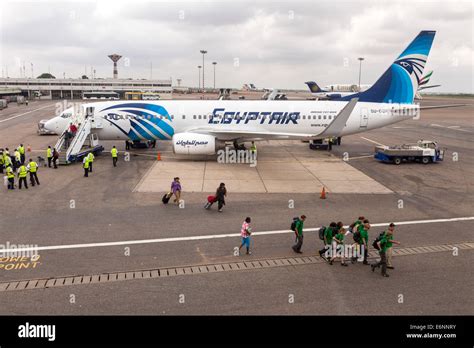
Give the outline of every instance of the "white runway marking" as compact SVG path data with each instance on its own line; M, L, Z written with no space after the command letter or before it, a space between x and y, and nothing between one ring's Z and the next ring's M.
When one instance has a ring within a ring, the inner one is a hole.
M364 139L365 140L380 146L385 146L385 145L370 139L361 136L360 138Z
M472 133L471 131L459 128L461 127L456 125L452 126L445 126L437 124L430 124L431 127L435 127L444 128L452 130L465 132Z
M45 106L20 114L13 116L3 120L0 120L0 124L1 123L20 117L29 114L33 112L47 108L56 105L54 104L50 104L46 106Z
M178 237L140 240L134 240L110 242L63 245L49 246L9 249L0 250L0 254L5 253L19 253L29 251L56 250L85 248L102 247L129 245L158 243L177 242L228 238L236 238L240 237L240 233L233 233L231 234L207 235L196 236ZM456 218L451 218L427 220L421 220L394 222L396 226L407 225L425 224L436 223L470 221L474 220L474 217L460 217ZM275 230L271 231L252 232L252 236L282 234L292 234L295 232L288 230ZM390 222L388 222L371 224L372 227L388 226ZM303 229L306 232L314 232L318 231L320 227ZM31 245L31 243L22 243L27 244ZM343 227L348 228L348 226Z

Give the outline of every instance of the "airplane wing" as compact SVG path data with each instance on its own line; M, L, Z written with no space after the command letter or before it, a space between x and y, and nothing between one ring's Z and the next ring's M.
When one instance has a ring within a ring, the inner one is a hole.
M430 109L445 108L456 107L465 106L468 104L445 104L447 105L442 105L424 106L420 106L419 109L422 110Z
M298 139L307 140L312 138L316 138L337 136L341 133L358 101L358 98L353 98L347 104L339 113L323 132L318 134L281 132L273 132L254 130L244 130L246 131L238 130L238 131L230 129L217 129L205 127L201 127L187 130L188 132L192 132L206 134L211 134L222 140L249 139L255 140L276 139Z

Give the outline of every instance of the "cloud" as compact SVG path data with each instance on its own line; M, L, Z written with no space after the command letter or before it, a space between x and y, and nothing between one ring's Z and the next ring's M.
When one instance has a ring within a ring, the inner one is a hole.
M240 87L245 83L254 82L257 86L305 89L304 82L312 78L322 84L339 83L356 83L358 76L358 56L364 56L362 80L366 83L373 83L421 29L438 30L427 67L435 71L431 82L443 84L437 91L473 93L472 73L473 42L472 37L473 17L471 1L437 2L399 0L385 1L291 1L274 3L263 1L215 1L154 2L148 1L10 2L1 9L0 65L12 76L19 76L23 61L27 67L33 62L36 75L49 69L57 76L77 77L94 67L97 76L108 77L112 76L112 65L107 55L117 53L124 57L119 63L119 76L127 78L149 78L152 63L154 78L181 78L184 85L197 86L198 75L197 66L202 64L201 49L206 49L206 81L211 81L212 61L217 61L216 78L218 87Z

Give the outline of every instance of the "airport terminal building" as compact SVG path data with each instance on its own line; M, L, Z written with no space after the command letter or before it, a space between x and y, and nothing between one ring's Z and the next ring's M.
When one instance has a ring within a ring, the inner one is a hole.
M121 99L125 98L125 93L142 92L147 92L159 95L160 99L172 99L172 80L153 80L113 79L63 79L47 78L43 79L31 78L0 78L0 90L9 91L17 91L26 97L31 99L41 94L41 99L83 99L84 93L93 92L116 92Z

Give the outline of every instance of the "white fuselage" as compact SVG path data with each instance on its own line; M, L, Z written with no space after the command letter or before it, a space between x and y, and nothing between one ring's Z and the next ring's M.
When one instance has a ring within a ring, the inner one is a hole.
M184 101L113 101L82 104L83 108L94 107L94 118L98 126L94 131L103 140L155 140L166 140L171 139L173 134L186 132L205 133L209 131L216 133L222 131L230 134L218 136L220 140L229 140L237 138L231 132L242 133L249 132L265 134L262 138L271 139L273 134L281 140L281 133L288 133L287 139L296 139L310 135L314 138L318 137L334 119L347 103L342 101L245 101L219 100L201 101L188 100ZM408 104L372 103L358 102L339 136L347 135L366 131L411 118L419 114L419 105ZM132 130L132 119L137 116L132 116L124 110L139 110L132 105L141 105L152 104L165 108L170 118L149 112L153 117L157 117L164 127L165 131L155 132L135 126L140 132ZM46 122L45 128L52 130L59 134L69 125L69 119L58 116ZM118 109L109 109L118 105L131 105Z

